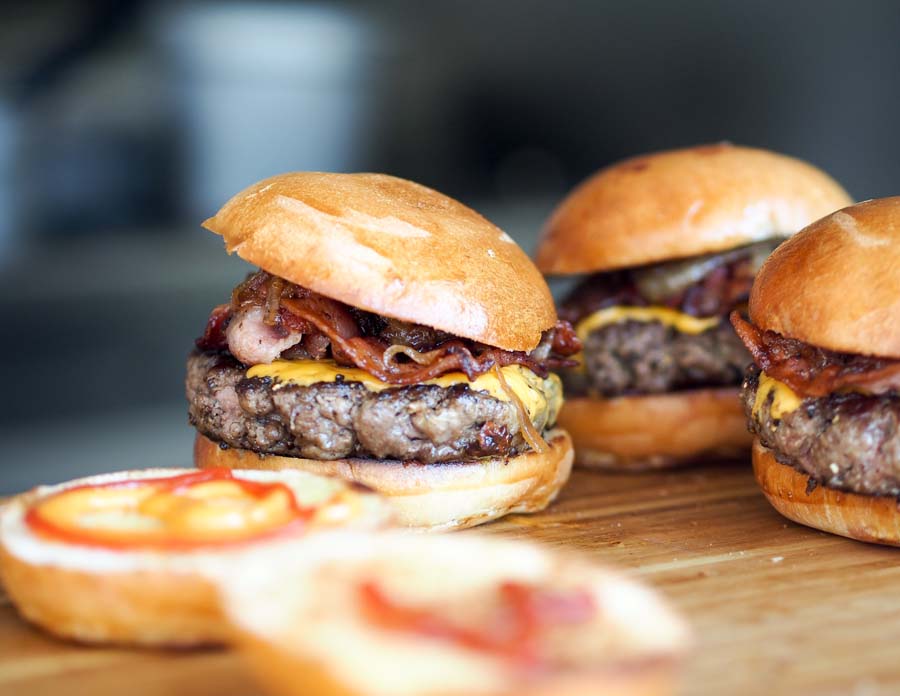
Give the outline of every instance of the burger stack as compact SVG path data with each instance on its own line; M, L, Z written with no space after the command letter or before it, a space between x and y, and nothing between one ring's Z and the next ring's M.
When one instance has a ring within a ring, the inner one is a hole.
M841 186L811 165L773 153L723 144L642 156L603 169L565 199L546 225L534 265L506 233L457 201L412 182L380 174L292 173L264 180L239 193L203 225L223 238L227 249L256 267L211 314L186 367L189 416L197 431L193 470L129 471L40 488L11 500L0 512L0 577L23 617L60 637L96 644L176 646L228 643L241 646L260 681L279 694L351 694L359 696L671 694L690 639L685 625L653 592L574 554L473 535L421 535L406 530L444 531L477 525L513 512L540 512L555 499L575 463L591 468L639 470L749 454L764 494L780 512L800 523L869 541L900 543L895 497L900 493L900 270L900 198L853 205ZM541 271L576 280L558 314Z

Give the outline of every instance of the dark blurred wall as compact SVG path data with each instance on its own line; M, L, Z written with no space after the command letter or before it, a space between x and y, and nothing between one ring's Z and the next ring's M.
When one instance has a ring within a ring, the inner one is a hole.
M556 195L606 162L644 151L723 139L771 148L804 157L834 173L859 197L882 196L894 191L900 174L900 140L894 133L900 110L900 4L889 0L856 2L619 2L504 0L433 3L392 0L385 2L302 3L272 2L36 2L1 10L0 158L15 158L20 226L15 232L61 233L195 220L236 189L276 168L378 168L418 179L469 200L509 195ZM3 148L17 132L18 154Z
M84 471L150 464L188 464L190 443L182 392L183 361L211 306L223 300L247 267L222 253L220 242L197 225L236 190L268 174L291 169L383 170L430 184L484 211L529 249L546 214L570 186L608 162L642 152L724 139L778 150L810 160L835 175L858 199L900 193L900 3L887 0L855 2L619 2L500 0L341 2L58 2L0 4L0 310L4 315L0 378L10 395L0 406L0 435L26 467L0 466L0 491Z
M523 169L533 166L535 180L550 183L554 179L539 168L550 165L568 186L608 162L640 152L723 139L784 151L810 160L833 173L861 198L896 194L900 180L900 144L895 125L900 114L900 2L630 2L626 3L506 1L433 4L428 19L419 16L405 26L428 33L418 46L429 58L411 69L417 77L396 104L393 135L384 159L409 174L470 195L502 189L504 172L523 150L532 156L518 158ZM411 4L397 1L390 6L400 18Z

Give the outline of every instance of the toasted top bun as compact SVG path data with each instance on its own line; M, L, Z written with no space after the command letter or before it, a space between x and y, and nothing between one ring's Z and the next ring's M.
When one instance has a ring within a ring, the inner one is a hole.
M758 273L751 294L749 308L751 321L759 327L832 350L900 359L900 196L864 202L838 211L816 222L776 249Z
M197 471L190 469L147 469L125 471L82 478L51 486L41 486L13 498L0 509L0 546L8 553L33 565L44 565L91 572L167 571L180 572L217 572L221 563L226 569L234 567L235 559L262 545L284 543L280 536L218 547L211 545L191 550L115 549L70 543L42 536L33 531L25 519L29 509L43 499L71 488L142 479L168 478ZM233 470L232 475L239 479L268 483L280 483L288 487L301 507L315 509L314 515L308 524L288 536L308 536L308 532L339 526L369 529L385 527L391 524L393 515L383 498L359 486L354 486L339 479L298 471Z
M421 696L443 694L556 693L564 690L539 689L540 682L592 675L595 689L578 693L605 693L602 677L622 670L647 668L660 661L671 665L683 656L688 643L688 629L654 592L587 560L530 544L473 535L413 536L391 531L376 535L334 531L303 542L302 553L260 554L260 559L221 579L224 610L242 633L302 661L319 666L344 688L329 692L389 696ZM558 596L578 596L593 606L590 614L548 636L537 635L538 653L562 651L566 667L532 671L486 650L435 637L440 631L427 635L411 626L387 627L374 622L366 614L360 587L371 583L396 606L433 615L436 620L492 635L509 627L510 617L497 610L498 595L504 583L516 583Z
M844 189L825 173L805 162L768 151L719 143L640 156L608 166L579 185L557 208L545 226L536 256L538 267L547 274L570 274L604 271L727 250L734 247L777 236L789 236L820 217L853 202Z
M381 174L350 174L299 172L275 176L253 185L233 197L203 226L224 238L228 252L292 282L351 305L386 316L431 327L507 350L531 350L539 343L541 332L555 324L556 314L549 288L531 261L508 235L462 203L416 183Z

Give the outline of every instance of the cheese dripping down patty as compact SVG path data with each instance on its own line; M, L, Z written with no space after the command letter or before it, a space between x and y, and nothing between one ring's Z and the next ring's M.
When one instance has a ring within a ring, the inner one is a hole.
M802 398L795 393L790 387L760 371L758 385L752 409L754 417L759 418L760 414L767 403L771 393L772 399L770 407L770 415L775 419L781 419L784 415L798 409L802 402Z
M470 390L487 392L492 397L505 402L513 401L504 387L508 387L521 402L531 423L544 421L548 426L555 422L563 400L561 382L554 373L542 378L530 370L520 365L508 365L499 368L504 384L493 371L480 375L470 382L463 372L452 372L420 383L447 388L460 384L466 385ZM382 381L360 368L339 366L332 360L285 360L280 359L267 364L254 365L247 370L247 378L272 378L274 390L288 385L305 386L339 381L360 383L368 390L375 392L403 387Z

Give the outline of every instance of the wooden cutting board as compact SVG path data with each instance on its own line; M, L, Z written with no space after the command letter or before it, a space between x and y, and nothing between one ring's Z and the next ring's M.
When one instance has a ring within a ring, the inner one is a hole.
M900 693L900 550L861 544L794 525L776 514L757 490L748 467L734 466L642 475L605 475L577 472L557 503L542 515L516 516L481 528L487 533L540 540L555 546L579 549L600 560L627 569L657 587L688 617L696 632L696 648L684 674L684 694L857 694L861 696ZM159 696L251 696L260 693L236 656L224 651L173 652L110 650L74 646L51 639L21 622L7 601L0 605L0 694L37 694Z

